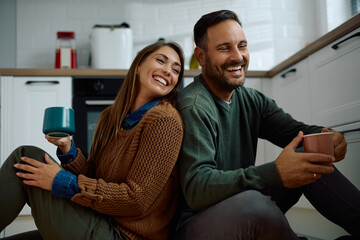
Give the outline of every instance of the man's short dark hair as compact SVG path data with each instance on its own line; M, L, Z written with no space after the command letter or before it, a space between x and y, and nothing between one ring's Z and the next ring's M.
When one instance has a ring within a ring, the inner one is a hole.
M197 46L205 50L206 50L207 46L207 30L209 27L224 21L229 20L233 20L239 23L239 24L242 28L242 25L236 14L232 11L228 10L220 10L218 11L212 12L204 15L198 20L194 27L194 39L196 46Z

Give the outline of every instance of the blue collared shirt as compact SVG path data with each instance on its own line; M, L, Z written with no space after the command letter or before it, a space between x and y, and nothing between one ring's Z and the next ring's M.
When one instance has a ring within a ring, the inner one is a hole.
M80 190L77 183L77 176L73 174L72 173L62 169L58 172L53 181L51 191L54 196L61 198L67 199L71 199L75 194L80 192ZM58 158L61 162L62 164L66 164L71 162L76 158L77 154L77 149L74 141L72 141L72 144L70 149L66 154L62 154L62 153L59 148L58 148L56 153Z
M154 99L145 104L138 109L131 113L127 114L122 124L122 127L127 130L129 130L136 126L137 124L141 119L144 114L150 109L155 106L163 100L160 98L157 99Z
M56 153L59 160L60 160L62 164L66 164L71 162L76 158L77 154L77 149L75 144L73 140L72 143L70 150L65 154L62 154L62 153L59 148L58 148Z
M80 192L80 190L77 183L77 176L73 174L72 173L62 169L58 172L53 181L52 185L51 192L54 196L65 199L71 199L75 194Z
M53 181L51 191L53 195L57 197L66 199L70 199L76 194L80 192L77 182L77 176L69 172L64 170L60 170L55 177ZM160 97L159 99L154 99L145 104L135 111L126 115L125 119L122 124L122 127L127 130L129 130L136 126L146 112L163 100ZM62 164L66 164L72 162L76 158L77 154L77 149L73 140L70 150L66 154L62 154L58 147L57 151L57 155Z

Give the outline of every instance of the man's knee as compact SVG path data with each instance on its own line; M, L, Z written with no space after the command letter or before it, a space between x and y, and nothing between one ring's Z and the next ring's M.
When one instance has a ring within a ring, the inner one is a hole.
M296 237L288 223L286 217L271 198L262 194L257 191L252 190L244 192L243 194L238 194L234 196L236 202L240 202L237 204L235 204L238 214L237 218L240 224L244 224L244 219L246 219L246 231L249 236L257 236L261 239L276 239L281 236L290 239L296 238ZM244 231L241 233L244 234Z
M248 219L246 220L252 222L255 224L265 224L269 223L272 224L278 221L283 222L284 218L284 214L281 211L276 205L269 197L264 195L257 191L253 190L249 190L235 195L229 199L232 211L235 215L238 220Z
M267 239L293 239L294 235L284 215L272 200L268 197L255 190L248 190L235 195L203 211L192 218L182 230L180 239Z

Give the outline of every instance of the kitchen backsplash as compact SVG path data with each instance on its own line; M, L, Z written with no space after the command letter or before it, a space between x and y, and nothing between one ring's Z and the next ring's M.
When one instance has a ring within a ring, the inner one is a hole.
M317 1L309 0L221 0L134 0L130 1L124 0L48 0L44 1L38 0L17 0L17 39L16 68L53 68L55 59L56 31L74 31L75 33L78 67L89 67L90 41L90 34L92 27L96 24L119 24L123 22L128 22L133 32L134 46L133 57L139 49L161 37L178 42L184 50L187 63L191 56L193 48L193 27L196 21L204 14L213 10L230 9L236 12L242 21L244 30L248 40L251 54L250 70L262 70L269 69L305 46L305 43L315 40L322 34L314 24L317 14Z

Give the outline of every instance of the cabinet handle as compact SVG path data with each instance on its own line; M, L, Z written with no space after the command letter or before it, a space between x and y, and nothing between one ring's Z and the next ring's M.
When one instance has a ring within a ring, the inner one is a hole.
M286 75L292 72L296 73L294 72L296 72L296 68L293 68L289 70L281 75L282 78L286 78Z
M341 41L335 44L330 48L333 48L334 50L338 49L339 45L348 40L355 37L360 37L360 32L358 32Z
M27 85L36 84L59 84L59 81L27 81L25 84Z
M85 104L88 105L97 106L108 105L112 105L114 102L114 100L85 100Z

